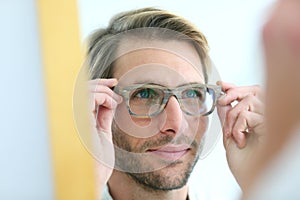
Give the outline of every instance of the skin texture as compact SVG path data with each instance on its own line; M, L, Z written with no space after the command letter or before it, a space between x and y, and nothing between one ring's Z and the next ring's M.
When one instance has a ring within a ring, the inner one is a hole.
M263 118L264 108L263 100L261 89L257 86L248 86L238 87L229 83L221 82L217 84L221 84L223 89L227 94L218 101L218 111L221 122L223 125L223 142L226 152L227 161L232 173L243 190L245 190L247 182L247 165L252 162L252 160L256 155L256 149L263 145L265 129L263 122L264 122L264 116ZM231 106L233 102L238 102L235 106Z
M163 112L156 117L143 119L134 117L129 115L122 97L113 92L110 88L117 84L124 86L141 82L154 83L173 88L183 84L194 82L204 83L203 76L199 71L201 63L194 48L187 43L173 41L169 43L160 41L162 46L180 47L181 51L185 52L184 58L173 53L164 51L160 49L144 49L128 53L117 60L115 64L114 73L115 79L97 79L89 82L91 95L91 111L97 119L97 128L100 140L113 141L115 145L121 149L144 155L137 158L116 152L116 165L125 166L132 169L137 168L149 171L140 174L123 172L122 170L114 170L100 162L97 164L100 194L104 184L108 183L111 195L116 199L186 199L188 187L186 183L201 149L201 140L207 129L208 117L191 117L183 113L178 102L174 96L170 98ZM263 132L263 106L260 88L256 86L238 87L229 83L219 82L226 94L223 98L218 101L218 112L223 128L223 139L229 165L235 177L242 187L245 182L244 169L245 161L252 158L255 146L260 145L260 138ZM170 148L184 148L184 154L175 160L167 153L167 158L159 154L151 152L166 146ZM115 152L108 146L101 150L107 155L114 157ZM236 106L231 106L234 101L238 102ZM110 142L103 142L104 146ZM161 163L166 164L162 167Z
M165 198L175 194L186 196L187 188L185 185L198 157L198 150L202 136L206 129L207 117L191 117L183 114L175 97L171 97L166 106L164 112L153 118L139 119L141 118L130 117L125 107L124 103L120 105L115 117L115 121L120 126L116 126L113 137L116 145L126 150L145 154L137 159L132 159L124 154L117 159L118 163L127 164L131 168L138 166L140 169L146 167L147 173L129 173L130 179L134 180L130 187L123 188L130 191L133 188L140 187L144 189L139 193L134 193L136 200L147 193ZM129 53L117 60L114 75L119 81L119 85L130 85L137 82L149 82L159 84L171 88L191 82L197 82L204 83L203 76L198 74L192 65L180 57L171 53L155 49L146 49ZM168 145L174 146L185 145L190 145L189 150L180 158L175 162L153 154L150 150L163 148ZM124 173L120 172L115 172L112 176L109 184L112 194L119 198L114 190L116 184L124 180ZM192 47L185 43L180 46L192 54L197 55ZM144 131L151 135L149 137L144 138ZM147 195L149 199L154 198L150 195ZM171 189L178 189L178 190L168 191ZM127 128L128 123L131 129ZM142 137L136 134L143 134ZM198 60L198 65L200 65L200 60ZM161 163L165 163L161 168ZM151 124L149 129L149 122Z

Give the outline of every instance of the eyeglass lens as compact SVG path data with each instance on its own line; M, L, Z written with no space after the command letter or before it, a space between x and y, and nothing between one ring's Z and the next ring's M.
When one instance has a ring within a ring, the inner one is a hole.
M158 88L152 88L148 86L144 86L135 89L129 93L129 105L131 112L136 115L145 116L150 116L156 113L156 114L162 111L168 101L170 96L174 95L170 90ZM180 104L182 110L189 115L193 115L197 116L202 115L210 111L213 106L214 99L214 95L209 92L205 87L193 87L189 88L185 88L176 93L175 95Z

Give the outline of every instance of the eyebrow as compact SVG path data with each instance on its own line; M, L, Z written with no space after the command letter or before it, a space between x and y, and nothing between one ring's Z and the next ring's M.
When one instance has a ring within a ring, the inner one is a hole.
M151 80L152 81L145 81L141 82L139 81L132 83L135 84L147 84L156 85L160 86L167 87L166 85L159 83L156 82L156 83ZM189 83L185 83L175 86L178 87L179 87L192 84L204 84L206 83L196 82L187 82Z
M188 82L190 83L186 83L176 86L179 87L192 84L204 84L206 83L196 82Z

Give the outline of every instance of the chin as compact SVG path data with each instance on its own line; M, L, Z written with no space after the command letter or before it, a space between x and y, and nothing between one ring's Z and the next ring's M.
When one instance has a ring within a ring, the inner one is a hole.
M181 160L176 161L171 163L165 167L161 169L155 171L143 173L127 173L136 183L149 190L155 190L166 191L179 189L185 186L187 183L191 173L198 159L198 156L189 162Z

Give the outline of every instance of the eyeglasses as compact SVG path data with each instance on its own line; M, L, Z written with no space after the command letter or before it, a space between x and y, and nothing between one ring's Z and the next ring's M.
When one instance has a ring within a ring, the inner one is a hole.
M155 116L161 113L165 107L168 101L171 96L175 96L178 101L182 111L188 115L193 116L206 116L212 113L216 105L216 101L223 93L220 86L196 83L194 84L189 84L185 85L172 89L160 85L152 84L136 84L129 86L121 87L123 86L115 86L114 91L125 98L127 108L130 115L141 118L150 118Z

